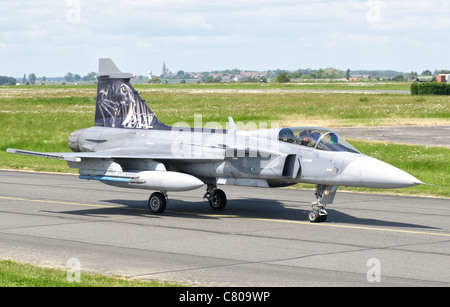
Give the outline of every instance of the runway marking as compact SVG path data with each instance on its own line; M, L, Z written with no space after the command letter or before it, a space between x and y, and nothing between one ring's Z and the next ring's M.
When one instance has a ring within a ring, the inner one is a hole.
M247 218L252 220L269 221L284 223L300 224L307 225L316 226L329 227L342 228L362 230L370 230L375 231L392 232L401 233L416 234L450 237L450 234L444 233L439 233L427 232L407 230L395 229L382 228L370 227L360 226L342 225L322 223L313 223L305 221L291 221L276 219L269 219L251 218Z
M206 214L187 212L177 212L173 211L172 213L190 215L219 218L231 218L244 219L258 221L273 222L305 225L321 227L329 227L373 231L392 232L399 233L416 234L434 236L450 237L450 234L408 230L396 229L383 228L359 226L330 224L328 223L312 223L308 221L302 221L288 220L264 218L241 217L234 215ZM124 209L119 206L113 206L90 204L58 201L44 200L32 199L9 197L0 197L0 199L34 202L69 205L90 207L109 208L113 208ZM137 208L125 208L129 210L149 211L147 209Z
M13 200L20 201L39 202L43 203L62 204L70 205L81 206L95 207L106 208L119 208L116 206L96 205L94 204L74 203L70 202L54 201L47 200L29 199L24 198L6 197L1 197L0 195L0 199Z

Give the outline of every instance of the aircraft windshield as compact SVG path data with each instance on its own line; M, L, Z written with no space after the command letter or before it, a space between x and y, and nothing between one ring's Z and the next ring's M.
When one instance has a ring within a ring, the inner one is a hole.
M344 151L356 153L359 153L359 151L335 133L330 130L322 128L306 127L296 127L292 128L284 128L280 130L279 135L279 140L285 142L291 143L314 148L321 150L330 151Z

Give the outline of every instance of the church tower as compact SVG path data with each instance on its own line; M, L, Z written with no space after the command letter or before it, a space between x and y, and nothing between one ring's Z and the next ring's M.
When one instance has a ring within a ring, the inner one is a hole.
M163 62L162 73L161 72L161 77L165 77L169 74L169 70L165 63L166 62Z

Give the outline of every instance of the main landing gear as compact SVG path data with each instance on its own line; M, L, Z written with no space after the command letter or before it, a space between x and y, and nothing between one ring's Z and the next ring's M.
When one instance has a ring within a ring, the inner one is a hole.
M221 210L225 208L227 202L227 198L225 192L220 189L217 189L217 186L214 184L207 184L207 190L203 198L205 201L209 202L210 207L215 210ZM150 212L156 214L160 214L165 211L168 199L167 191L162 191L160 192L155 192L151 194L148 201L148 205Z
M204 201L210 202L209 203L211 208L215 210L221 210L225 208L227 201L226 195L221 189L217 189L217 186L214 184L208 184L207 187L207 191L203 197Z
M168 197L167 196L167 192L154 192L150 197L148 203L149 209L152 213L159 214L164 212L165 211Z

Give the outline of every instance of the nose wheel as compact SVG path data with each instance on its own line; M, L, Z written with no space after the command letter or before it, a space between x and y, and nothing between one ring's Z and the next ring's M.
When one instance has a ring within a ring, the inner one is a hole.
M309 221L313 223L325 222L327 218L327 211L324 209L325 205L321 204L318 202L314 202L312 206L312 210L309 212L308 217Z

